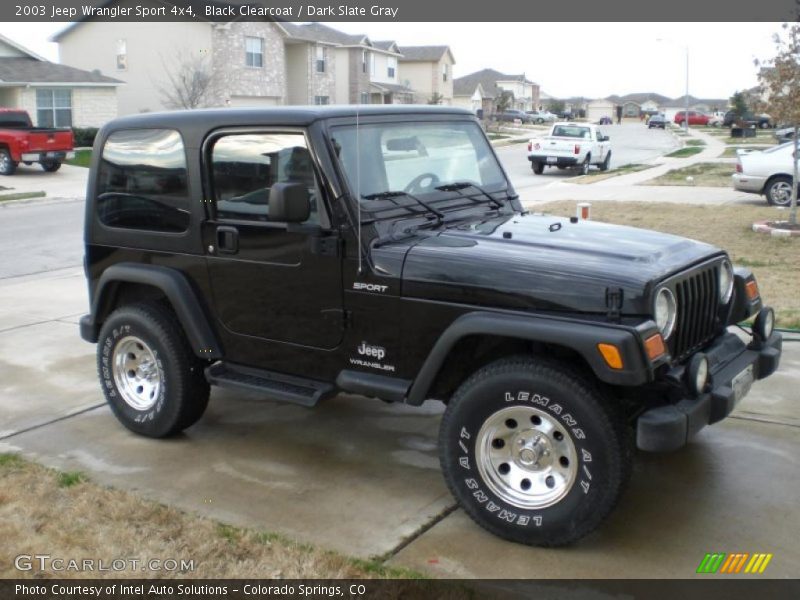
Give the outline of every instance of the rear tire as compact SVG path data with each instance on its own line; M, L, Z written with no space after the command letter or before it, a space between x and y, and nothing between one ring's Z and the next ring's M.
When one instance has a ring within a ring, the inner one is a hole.
M14 174L17 167L17 163L13 161L10 154L8 150L4 148L0 148L0 175L10 176Z
M468 515L483 528L505 539L529 545L560 546L574 542L596 529L616 505L630 476L632 456L632 436L621 414L594 386L566 364L525 356L500 360L483 367L462 384L450 401L441 423L439 441L441 466L449 489Z
M585 159L581 165L580 166L580 171L581 175L587 175L590 171L590 166L591 155L587 155Z
M61 166L61 162L57 161L45 161L41 163L42 169L46 172L55 172L59 170Z
M531 166L534 173L538 175L543 173L544 169L544 165L542 162L534 161Z
M779 176L771 179L765 190L766 199L770 205L786 207L791 204L792 185L790 177L783 176Z
M202 361L195 356L174 314L171 310L153 302L118 307L106 320L101 329L97 349L98 372L106 399L113 412L123 425L135 433L154 438L166 437L179 432L195 423L205 411L209 397L209 386L204 376Z

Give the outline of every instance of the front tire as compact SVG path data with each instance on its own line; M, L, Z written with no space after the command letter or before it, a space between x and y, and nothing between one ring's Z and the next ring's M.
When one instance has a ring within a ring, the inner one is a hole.
M792 185L791 178L784 176L779 176L771 179L765 190L765 194L769 205L786 207L791 204Z
M542 174L544 170L544 164L541 162L537 161L533 161L531 166L534 173L538 175Z
M602 172L609 171L610 165L611 152L609 151L606 157L599 167Z
M98 372L107 402L115 415L125 427L136 433L149 437L159 438L173 435L194 424L204 414L209 398L209 386L203 374L202 363L194 354L173 313L159 304L143 303L118 308L106 320L100 332L97 349Z
M450 401L441 424L439 441L441 466L449 488L461 506L476 523L499 537L528 545L559 546L574 542L597 528L618 502L630 474L632 450L631 437L622 417L596 389L569 367L560 363L526 357L515 357L497 361L482 368L462 384Z

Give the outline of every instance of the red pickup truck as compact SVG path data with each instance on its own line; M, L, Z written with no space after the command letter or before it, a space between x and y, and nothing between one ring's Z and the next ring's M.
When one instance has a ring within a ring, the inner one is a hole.
M0 109L0 175L13 175L20 161L28 165L38 161L46 172L53 172L59 169L63 160L74 157L74 141L72 131L68 129L44 128L34 127L28 113L24 110L12 109Z

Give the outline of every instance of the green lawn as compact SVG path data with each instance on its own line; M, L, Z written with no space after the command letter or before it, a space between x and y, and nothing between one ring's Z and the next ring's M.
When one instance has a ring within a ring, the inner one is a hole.
M703 148L699 146L687 146L666 155L668 157L674 157L679 158L688 157L699 153L703 151Z
M64 161L64 163L74 166L78 166L88 168L90 163L92 154L92 150L88 149L75 150L76 155L74 159Z

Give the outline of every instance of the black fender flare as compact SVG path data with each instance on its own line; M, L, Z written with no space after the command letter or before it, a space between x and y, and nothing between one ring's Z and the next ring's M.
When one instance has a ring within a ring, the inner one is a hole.
M476 311L461 315L445 330L434 345L418 373L408 393L406 403L419 406L425 399L448 354L459 340L469 335L483 335L498 336L560 345L578 352L585 360L600 380L613 385L634 386L643 384L653 379L652 368L644 353L643 345L635 328L610 323L601 324L556 317L544 317L537 315L510 315ZM623 361L623 369L612 369L605 362L596 346L600 343L615 344L620 351Z
M103 319L97 316L104 313L113 285L117 283L134 283L152 286L162 291L171 304L196 355L208 359L222 359L222 353L219 343L199 300L188 279L180 272L172 268L156 265L129 263L117 263L104 270L96 286L90 315L83 317L80 324L82 338L96 344Z

